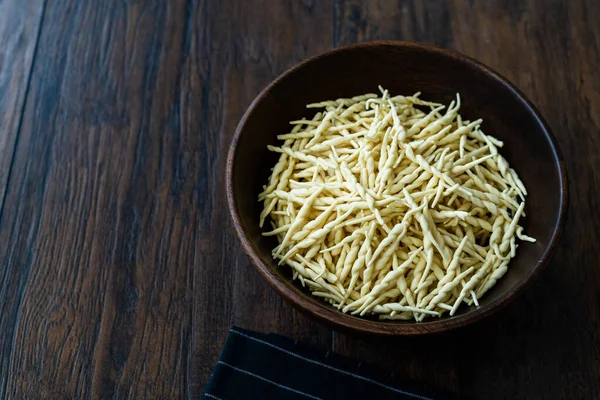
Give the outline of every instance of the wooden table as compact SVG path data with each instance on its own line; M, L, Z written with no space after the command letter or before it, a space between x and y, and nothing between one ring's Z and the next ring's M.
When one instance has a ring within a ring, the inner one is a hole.
M141 398L200 398L230 326L275 332L389 368L399 376L417 378L472 399L600 399L600 7L600 2L589 0L466 1L252 0L161 1L85 0L0 0L0 359L0 399ZM396 39L421 41L460 51L491 66L517 85L536 104L553 129L567 161L571 191L568 221L561 246L541 278L525 295L499 313L475 325L439 336L385 339L340 334L305 318L277 296L252 268L230 226L223 185L225 156L235 127L244 110L263 86L293 63L336 46L372 39Z

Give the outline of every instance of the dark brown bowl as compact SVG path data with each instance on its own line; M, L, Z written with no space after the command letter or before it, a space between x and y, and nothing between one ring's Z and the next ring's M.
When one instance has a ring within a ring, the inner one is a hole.
M232 142L227 163L227 197L233 224L245 251L264 278L286 299L303 312L321 321L342 329L378 334L407 335L438 332L466 325L493 313L513 299L533 280L546 265L558 241L564 224L567 205L567 178L563 159L548 126L535 108L520 91L491 69L463 55L423 44L385 41L363 43L335 49L294 66L276 79L257 96L239 123ZM262 206L256 198L270 175L270 168L275 165L278 155L267 151L267 145L277 145L276 135L289 131L289 121L311 116L315 112L304 108L309 103L376 92L379 84L388 89L392 95L422 92L422 98L449 104L457 92L461 94L462 101L461 114L467 119L483 118L483 130L505 142L501 152L520 176L529 191L524 227L527 234L538 239L535 244L521 244L506 274L481 300L479 308L463 305L455 316L429 320L421 323L364 319L344 314L311 295L291 278L291 272L287 266L278 267L271 256L271 250L276 244L275 239L262 237L258 219Z

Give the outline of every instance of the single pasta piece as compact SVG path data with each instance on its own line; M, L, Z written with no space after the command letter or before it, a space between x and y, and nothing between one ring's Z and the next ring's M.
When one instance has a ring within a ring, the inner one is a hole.
M504 143L481 131L483 120L466 121L460 114L461 100L459 94L449 106L422 100L419 93L412 96L392 96L380 86L381 95L369 94L306 105L310 109L323 109L311 118L291 121L292 129L277 136L282 146L268 146L269 150L281 155L259 197L264 206L260 216L260 228L266 220L270 226L262 235L276 237L279 244L273 251L273 258L291 268L294 277L315 296L344 312L363 317L374 316L384 320L422 320L456 313L461 304L478 307L480 298L506 273L518 247L517 241L534 242L519 224L525 215L526 187L499 152Z

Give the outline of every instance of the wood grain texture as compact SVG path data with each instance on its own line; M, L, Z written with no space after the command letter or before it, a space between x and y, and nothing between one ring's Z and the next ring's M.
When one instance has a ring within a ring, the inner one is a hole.
M185 152L186 133L180 125L180 67L190 47L186 37L190 16L184 2L125 3L118 1L104 3L78 2L54 2L46 9L36 63L0 232L0 258L4 267L3 296L5 320L0 330L10 332L11 351L3 352L3 363L7 364L9 373L4 375L1 398L7 398L184 397L191 359L193 303L193 266L197 256L198 210L190 205L198 198L194 180L187 180Z
M230 227L222 186L226 151L238 118L263 85L291 64L332 45L332 3L301 2L163 1L122 2L117 0L103 2L89 1L49 2L44 17L37 54L0 229L1 300L3 305L0 322L2 337L0 398L198 398L215 365L227 331L233 323L260 330L279 331L331 349L331 331L301 316L268 288L245 259ZM272 24L257 24L264 11ZM327 36L313 37L314 30L327 30Z
M43 11L44 0L36 0L25 3L19 0L0 0L0 217L2 212L6 186L9 178L15 144L17 138L30 75Z
M232 323L253 330L281 333L331 350L331 330L312 321L295 310L270 288L250 263L241 248L230 221L225 194L225 159L236 125L247 107L264 86L291 65L307 57L328 49L332 42L333 3L329 1L247 1L223 0L207 2L203 11L195 22L195 34L192 40L192 51L184 72L185 108L191 113L186 119L186 129L199 135L200 179L200 239L198 252L200 259L197 264L195 300L196 312L194 355L199 370L195 380L198 386L193 392L201 392L215 366L228 330Z
M392 39L421 41L457 50L489 65L517 85L542 112L556 135L566 160L571 190L569 216L562 243L540 280L518 300L500 313L474 326L438 336L397 340L383 340L335 334L335 351L382 365L404 376L423 380L454 391L467 398L498 399L534 398L597 398L600 394L600 274L597 267L600 262L600 226L596 204L600 196L600 158L597 150L600 146L600 78L595 67L600 63L600 28L597 23L600 7L594 1L430 1L368 2L339 0L337 7L337 46L363 40Z
M9 373L2 374L1 398L182 398L186 393L191 357L193 302L193 268L197 255L198 228L197 191L185 157L187 133L180 129L180 67L189 49L189 15L185 2L104 2L101 8L96 1L50 2L45 12L36 63L33 72L0 232L4 318L0 331L10 333L1 358Z

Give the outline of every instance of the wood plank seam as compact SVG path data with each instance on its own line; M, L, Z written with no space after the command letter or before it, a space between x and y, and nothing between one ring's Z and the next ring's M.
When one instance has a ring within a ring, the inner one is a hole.
M5 201L7 194L15 158L15 154L17 149L24 116L25 106L27 103L33 71L39 46L39 41L42 29L43 22L47 1L48 0L43 0L42 9L40 14L38 27L37 29L34 48L30 65L27 74L25 91L23 96L16 134L11 153L11 160L9 164L8 172L3 194L0 200L0 226L3 220L3 214Z
M42 9L40 13L31 62L27 74L25 89L20 109L20 114L18 120L16 134L11 155L4 191L0 203L0 227L3 221L5 201L7 196L18 146L27 102L30 91L33 72L38 52L40 39L46 7L47 0L43 0ZM21 308L19 305L12 325L12 329L10 341L10 349L14 348L16 322L20 318ZM9 379L3 379L0 383L0 398L7 398L7 393ZM7 364L6 370L10 372L13 362L13 355L11 351ZM22 289L19 297L18 304L22 304L24 293ZM7 346L5 342L3 347Z

